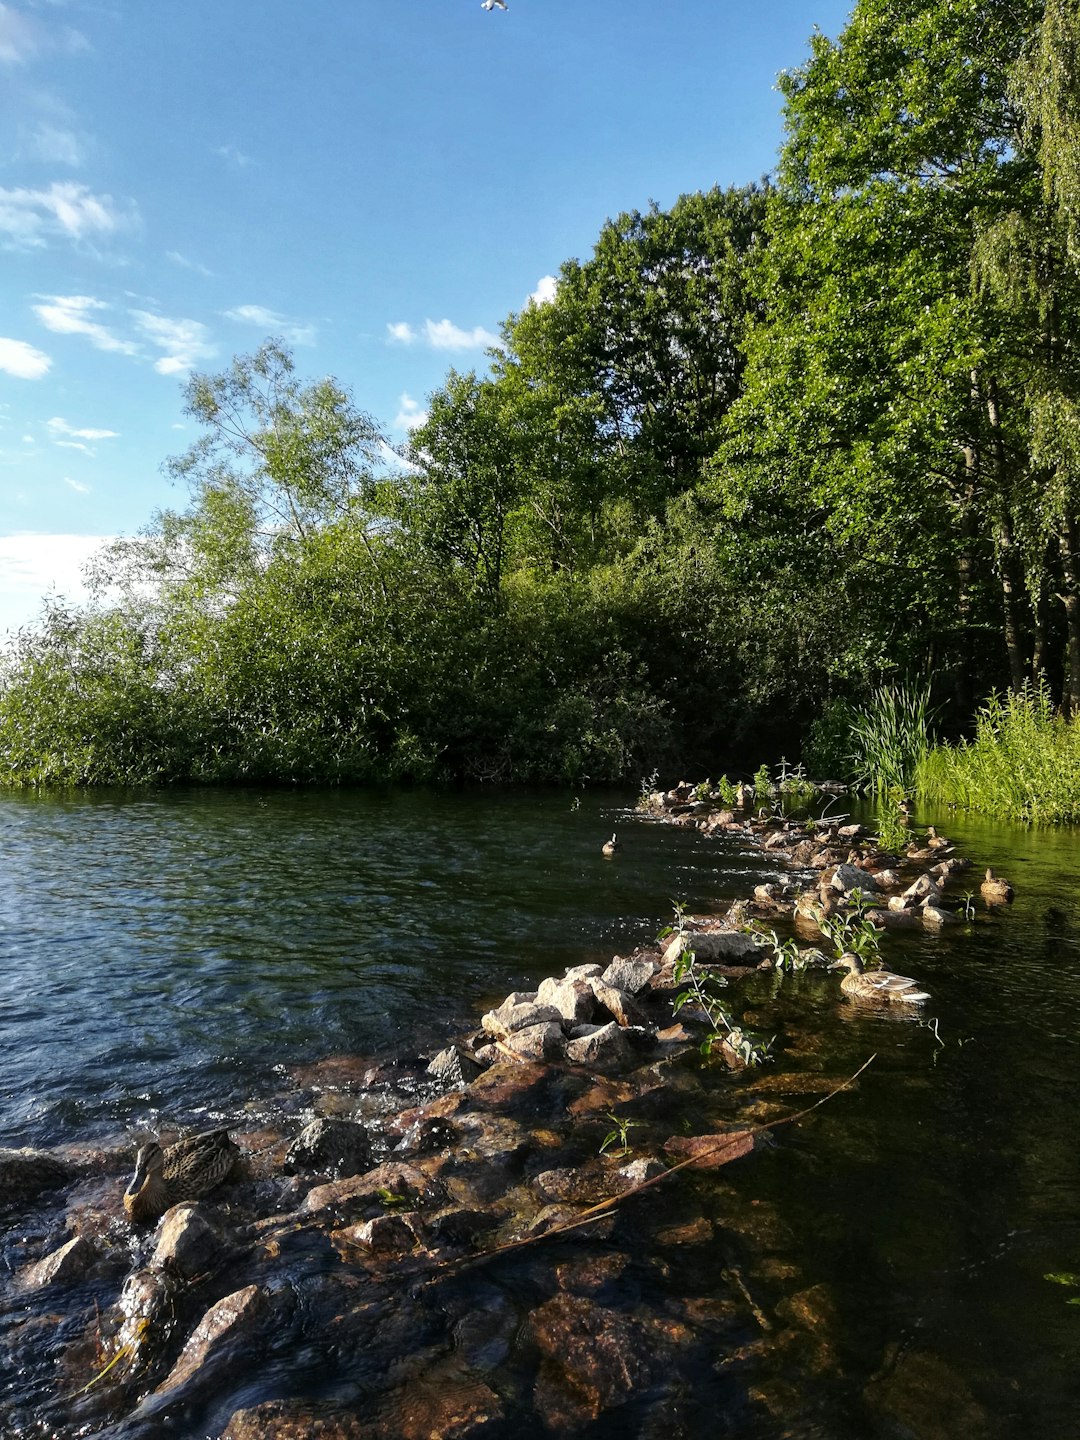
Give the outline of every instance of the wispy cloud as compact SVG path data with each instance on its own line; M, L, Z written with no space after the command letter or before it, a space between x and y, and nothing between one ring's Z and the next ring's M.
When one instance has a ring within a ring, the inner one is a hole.
M253 158L240 150L237 146L230 143L214 147L213 153L230 164L238 168L244 168L254 163Z
M49 356L24 341L4 337L0 337L0 370L17 378L28 379L40 379L46 374L52 364Z
M86 494L91 492L91 486L67 476L63 478L65 484L75 492L81 494Z
M44 303L33 306L34 312L48 330L61 334L80 334L86 336L97 349L135 356L138 352L138 344L121 338L93 316L110 308L105 302L89 296L77 295L73 296L40 296Z
M83 184L75 182L54 182L46 189L0 189L0 235L7 237L5 248L22 249L40 248L57 238L78 242L107 237L135 228L138 223L138 212L133 202L119 207L109 195L96 195Z
M54 436L64 435L76 439L96 441L104 439L117 438L119 432L108 429L86 427L82 428L73 427L61 417L53 417L46 422L49 430Z
M426 423L429 414L418 402L406 392L402 392L399 403L399 411L394 421L394 427L400 430L410 431Z
M500 346L500 338L482 326L477 326L470 330L465 330L447 319L436 321L426 319L421 330L417 331L407 322L387 323L388 338L391 342L409 345L421 341L435 350L463 350L487 348Z
M173 264L206 277L212 277L214 272L204 265L187 257L176 251L168 251L165 256Z
M528 301L538 306L552 302L555 298L557 290L557 280L555 276L549 274L540 278L535 289L528 297Z
M39 49L39 38L36 26L25 15L6 4L0 3L0 64L23 64Z
M315 344L317 332L315 325L292 321L265 307L257 305L240 305L224 312L225 318L238 323L255 326L267 333L279 335L294 344L308 346Z
M66 165L76 169L84 163L87 147L86 139L70 128L39 121L34 127L24 126L20 128L16 151L18 158L50 164Z
M54 444L59 447L78 451L86 454L90 456L94 456L96 452L89 446L81 442L64 440L54 440Z
M137 325L149 342L165 353L154 363L154 369L162 375L177 375L191 370L199 361L213 357L217 350L210 340L208 328L200 322L188 319L173 319L141 310L131 311Z

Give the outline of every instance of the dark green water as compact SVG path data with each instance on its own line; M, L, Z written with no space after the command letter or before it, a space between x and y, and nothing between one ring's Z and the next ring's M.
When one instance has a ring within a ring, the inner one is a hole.
M288 793L195 793L149 798L0 799L3 864L0 912L0 1145L51 1144L239 1116L250 1097L274 1093L281 1067L333 1054L433 1047L449 1026L469 1024L488 1002L575 962L607 958L653 935L677 897L692 910L718 910L776 871L740 845L634 819L629 796ZM938 937L905 937L887 950L888 963L926 983L937 1028L866 1014L841 997L834 977L818 974L754 979L742 998L758 1027L779 1037L776 1072L842 1078L876 1055L860 1084L741 1164L739 1189L783 1216L786 1237L774 1247L829 1298L831 1363L819 1386L801 1384L782 1421L747 1420L739 1435L859 1440L865 1437L1076 1436L1080 1421L1080 1289L1045 1277L1080 1271L1080 1166L1076 1118L1080 1059L1080 843L1073 833L1038 833L934 816L965 854L1006 874L1018 888L1014 907ZM598 848L614 827L625 845L610 863Z

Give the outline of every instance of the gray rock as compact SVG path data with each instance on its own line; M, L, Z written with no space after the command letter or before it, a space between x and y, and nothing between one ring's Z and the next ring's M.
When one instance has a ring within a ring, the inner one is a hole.
M85 1237L76 1236L58 1249L20 1272L18 1279L21 1289L36 1290L52 1285L67 1284L82 1278L97 1257L97 1247Z
M322 1173L338 1178L359 1174L369 1166L371 1159L371 1147L366 1129L358 1123L341 1119L323 1118L314 1121L306 1127L292 1144L284 1157L283 1168L287 1174L301 1171Z
M654 1158L640 1158L621 1167L615 1172L621 1188L630 1189L666 1172L666 1167Z
M535 996L513 993L495 1010L488 1012L482 1017L481 1024L484 1031L499 1038L507 1037L517 1030L551 1021L561 1022L562 1016L553 1005L537 1003Z
M568 1041L566 1045L566 1055L572 1062L592 1066L605 1066L625 1063L633 1053L631 1043L622 1027L613 1021L584 1037Z
M600 1010L599 1020L603 1021L605 1014L609 1015L621 1026L632 1026L644 1024L647 1018L641 1005L629 995L599 979L589 981Z
M944 910L932 904L927 903L922 906L920 913L924 927L931 929L938 929L950 924L959 923L960 917L953 913Z
M417 1242L417 1231L410 1219L419 1225L419 1218L411 1214L384 1214L346 1228L338 1233L351 1243L363 1246L377 1252L384 1253L413 1249Z
M537 994L538 1004L552 1006L568 1024L573 1025L590 1022L596 1009L596 1002L588 979L584 977L572 979L568 977L562 980L546 979L540 984Z
M482 1064L462 1053L458 1047L453 1045L438 1053L427 1066L427 1072L442 1083L446 1089L458 1089L466 1087L485 1068Z
M846 863L842 863L836 867L830 883L833 889L846 894L855 889L869 893L875 892L878 888L877 883L873 875L853 865Z
M159 1269L170 1267L176 1272L189 1279L213 1268L223 1255L224 1247L221 1235L202 1213L197 1205L188 1203L172 1207L164 1217L156 1248L150 1263L152 1268Z
M564 1035L561 1023L549 1020L514 1031L501 1042L524 1059L553 1059L560 1058L563 1052Z
M706 962L721 961L737 964L747 963L756 965L760 959L760 950L751 934L739 930L727 929L702 931L690 930L679 930L669 941L661 961L663 968L676 962L684 949L690 949L698 960Z
M658 962L650 959L640 959L626 958L615 956L600 978L606 984L631 995L636 995L646 988L653 975L661 968Z
M929 875L923 874L903 892L904 898L910 899L918 903L926 903L935 904L941 899L941 890Z
M579 980L602 975L603 967L598 964L592 963L569 968L565 971L564 980Z
M75 1174L74 1168L58 1160L46 1151L24 1148L20 1149L0 1149L0 1208L32 1199L43 1190L59 1187L73 1179Z

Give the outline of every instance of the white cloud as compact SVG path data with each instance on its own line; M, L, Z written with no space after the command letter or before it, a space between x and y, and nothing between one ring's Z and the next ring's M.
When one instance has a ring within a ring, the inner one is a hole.
M67 165L74 168L84 164L86 149L86 141L71 129L42 122L33 128L23 127L19 132L18 153L21 158L52 164Z
M188 258L176 251L168 251L165 256L173 263L180 267L207 277L212 277L214 272L204 265Z
M300 345L314 345L317 333L315 325L295 323L265 307L257 305L241 305L224 312L225 318L240 323L256 326L268 333L279 335L292 343Z
M226 144L215 147L213 153L238 168L244 168L254 163L251 157L242 152L234 144Z
M548 304L555 299L558 283L556 277L551 275L545 275L539 280L535 289L528 297L528 301L538 305Z
M466 331L447 319L436 321L426 319L422 330L419 334L408 322L387 323L387 330L390 341L403 344L411 344L421 339L432 348L438 350L462 350L495 347L502 345L499 338L483 327L478 326Z
M82 567L92 554L113 537L29 532L0 537L0 631L31 622L39 612L42 597L49 591L59 592L75 603L84 603L88 597L81 575Z
M437 322L425 320L424 329L425 337L429 345L436 349L457 350L486 348L500 345L499 337L479 325L467 332L446 319Z
M91 487L86 484L71 478L66 475L63 479L65 484L77 493L82 494L90 493Z
M49 356L25 342L0 336L0 370L18 378L29 379L38 379L44 376L51 366L51 360Z
M404 391L400 398L400 406L399 411L394 421L394 427L401 430L410 431L426 423L429 413L421 407L420 403Z
M80 182L54 182L46 189L0 189L0 232L8 237L7 248L41 248L51 239L59 237L78 242L95 237L109 236L132 228L138 223L138 212L132 201L123 209L108 195L96 195Z
M130 355L138 354L138 346L133 342L121 339L99 321L91 318L92 314L110 309L106 303L90 296L40 296L45 303L32 307L44 326L55 333L85 335L95 347L102 350Z
M53 417L47 421L47 427L55 435L63 435L82 440L99 440L117 437L119 432L106 429L90 428L76 428L71 426L60 417Z
M66 448L76 450L86 454L92 456L96 453L92 448L82 442L63 440L54 440L54 444L62 448Z
M209 339L209 332L202 323L188 319L172 319L141 310L133 310L131 313L140 329L150 342L165 353L153 365L158 374L169 375L183 374L192 369L199 361L213 357L216 353L216 348Z
M20 64L36 52L38 47L35 28L26 16L14 10L8 5L0 3L0 62L11 64Z

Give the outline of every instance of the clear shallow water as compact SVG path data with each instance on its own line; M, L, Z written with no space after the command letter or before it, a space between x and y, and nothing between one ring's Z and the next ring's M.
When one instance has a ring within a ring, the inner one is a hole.
M51 1144L240 1114L249 1096L276 1091L279 1067L332 1055L435 1046L448 1027L469 1024L489 1001L583 959L604 959L653 935L677 897L692 910L717 910L777 871L739 845L639 821L626 813L633 797L559 795L192 792L158 797L0 798L0 1144ZM842 1079L876 1054L857 1090L836 1099L743 1164L736 1181L747 1203L772 1207L786 1226L773 1258L798 1266L798 1288L819 1284L831 1307L829 1367L787 1401L783 1421L743 1415L738 1435L846 1440L1076 1434L1080 1400L1080 1286L1055 1285L1046 1275L1080 1271L1080 1162L1075 1123L1080 1066L1080 840L1071 832L1031 832L949 816L919 816L936 821L981 868L990 863L1018 887L1015 906L939 936L895 937L888 963L926 982L936 1028L865 1013L841 998L833 976L756 977L735 1000L778 1045L773 1071L719 1084L749 1092L785 1073ZM784 1299L784 1281L748 1269L749 1284L766 1309ZM700 1205L723 1229L729 1197L700 1185ZM720 1247L714 1261L694 1251L694 1286L731 1261ZM621 855L606 863L598 847L614 827L625 841ZM784 1384L785 1358L762 1359L764 1383ZM625 1419L595 1433L626 1434Z

